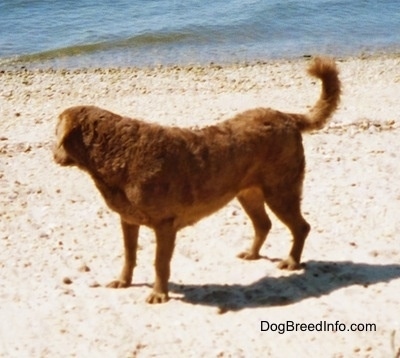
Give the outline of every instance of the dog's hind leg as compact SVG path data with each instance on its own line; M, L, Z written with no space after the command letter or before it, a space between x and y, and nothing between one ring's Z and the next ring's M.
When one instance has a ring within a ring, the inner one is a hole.
M271 222L265 210L265 205L263 192L259 189L255 187L241 191L237 197L242 206L252 222L255 233L252 246L248 251L241 252L237 257L248 260L254 260L260 258L259 252L264 242L271 227Z
M133 270L136 264L136 256L138 239L139 227L138 225L133 225L126 223L121 217L121 225L123 234L124 246L124 263L122 271L118 280L113 281L107 285L107 287L116 288L124 288L130 286L132 280Z
M146 301L149 303L163 303L168 301L168 282L170 275L170 263L173 253L175 244L176 230L173 225L173 220L166 220L155 227L156 241L156 250L155 267L156 275L152 293L148 297Z
M278 189L269 191L265 198L266 202L270 208L276 215L291 231L293 238L293 243L288 257L280 262L278 267L282 269L295 270L301 268L300 263L301 256L306 238L310 230L310 226L302 216L300 207L301 205L301 190L296 190L296 185L289 190L285 189Z

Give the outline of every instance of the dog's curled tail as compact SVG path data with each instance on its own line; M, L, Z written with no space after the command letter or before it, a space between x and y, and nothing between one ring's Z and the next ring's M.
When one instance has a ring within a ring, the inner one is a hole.
M304 132L308 131L317 130L323 128L334 112L337 108L340 101L341 87L340 81L338 75L339 72L333 59L318 57L313 60L313 61L308 69L308 73L312 76L318 78L322 81L322 91L319 99L310 111L305 115L299 115L294 117L300 130Z

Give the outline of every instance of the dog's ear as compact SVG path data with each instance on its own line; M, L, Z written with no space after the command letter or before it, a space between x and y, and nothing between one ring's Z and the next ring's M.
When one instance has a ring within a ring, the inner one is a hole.
M55 151L59 153L59 157L63 157L63 163L59 164L70 165L77 165L83 167L85 167L87 163L87 154L83 138L81 124L77 117L74 116L67 110L60 115L56 130L57 142Z
M57 141L56 146L61 148L64 144L65 139L67 138L74 129L78 127L78 123L68 112L68 110L65 111L59 115L57 124L56 129L56 139Z
M83 138L82 131L80 127L74 127L68 134L64 139L64 146L63 144L65 150L76 165L83 168L87 168L88 158L88 153L85 146Z

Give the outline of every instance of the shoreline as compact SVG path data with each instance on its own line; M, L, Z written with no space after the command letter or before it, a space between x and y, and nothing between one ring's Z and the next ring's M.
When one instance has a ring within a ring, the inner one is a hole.
M318 56L325 56L334 58L342 62L355 59L366 60L381 58L396 58L400 57L400 46L394 46L386 50L376 51L362 51L352 54L323 54L325 53L305 54L296 56L282 57L274 57L262 59L244 59L215 61L185 62L180 64L166 63L168 64L132 65L119 65L115 66L109 65L78 66L58 65L52 65L52 60L47 60L43 62L37 61L27 61L9 58L0 59L0 71L10 72L22 70L35 71L72 71L106 69L125 69L150 70L164 68L178 68L199 67L204 68L216 66L228 67L245 65L246 66L273 63L296 62L309 59ZM73 57L70 62L73 63Z

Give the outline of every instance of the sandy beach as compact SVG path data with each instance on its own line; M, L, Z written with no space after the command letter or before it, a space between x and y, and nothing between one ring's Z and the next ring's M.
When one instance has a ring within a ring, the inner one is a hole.
M154 279L154 236L148 228L141 228L138 260L132 288L113 290L103 286L118 276L122 263L123 248L118 216L109 210L88 175L74 168L61 168L54 163L51 152L57 115L66 107L81 104L97 105L120 114L166 125L200 127L226 119L243 110L260 106L295 112L306 112L319 97L320 83L306 75L308 59L220 65L134 69L28 70L0 71L0 357L343 357L400 357L400 99L400 56L381 56L337 59L343 90L341 105L328 126L321 131L304 135L307 169L304 187L303 211L312 228L303 253L304 270L293 272L280 271L276 260L286 256L291 241L290 232L271 214L273 227L257 261L242 261L235 256L251 244L252 226L238 203L234 201L214 215L179 233L173 260L169 302L159 306L144 303ZM320 330L328 324L337 329Z

